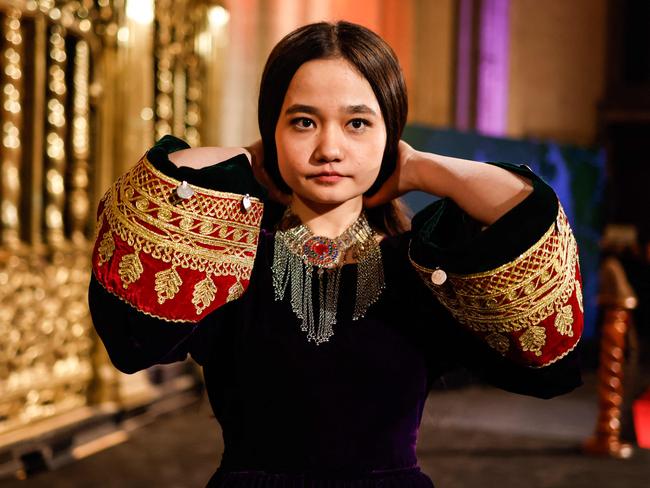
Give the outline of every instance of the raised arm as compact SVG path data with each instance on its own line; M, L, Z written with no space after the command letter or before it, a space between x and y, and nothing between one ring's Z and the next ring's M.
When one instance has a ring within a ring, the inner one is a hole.
M198 158L183 141L166 135L132 168L118 179L101 200L98 211L97 236L92 258L93 277L89 293L89 300L94 323L116 366L125 372L133 372L156 363L183 359L191 349L193 337L200 328L217 326L212 314L225 304L237 299L248 286L256 254L263 209L262 198L263 190L254 179L249 162L242 151L211 153L218 159L235 154L227 160L213 161L199 168L170 162L169 155L181 150L199 166Z
M424 152L414 151L411 162L414 166L415 178L421 191L451 199L470 216L483 224L490 225L526 198L532 191L532 184L528 179L497 166Z
M420 152L403 143L396 172L374 199L378 200L410 190L421 190L444 197L420 212L413 218L409 257L413 266L441 304L449 311L456 321L495 351L509 360L530 367L545 367L557 362L575 348L583 328L582 292L577 247L567 218L553 190L526 166L503 163L481 163Z
M490 225L526 198L533 190L530 179L497 166L484 164L474 161L440 155L416 150L402 140L399 146L399 154L396 172L375 196L367 199L366 204L372 206L405 193L416 190L452 200L471 217L485 225Z

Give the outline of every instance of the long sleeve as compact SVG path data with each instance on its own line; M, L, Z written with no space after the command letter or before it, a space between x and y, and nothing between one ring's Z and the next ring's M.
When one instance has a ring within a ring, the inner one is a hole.
M184 360L192 349L191 341L195 332L205 324L171 323L141 313L128 304L109 292L92 275L89 290L89 302L93 323L98 334L104 344L115 367L124 373L132 373L156 364L163 364Z
M438 303L432 310L428 309L429 317L436 317L425 322L431 330L426 348L428 359L434 369L432 380L448 372L461 368L467 370L475 377L498 388L515 393L547 399L570 392L582 384L579 348L572 350L556 361L544 367L531 367L512 361L490 346L478 336L460 325L446 309Z
M183 360L189 352L200 361L208 335L217 333L220 311L223 306L238 299L247 288L255 258L263 209L261 189L254 179L246 158L242 155L204 169L176 168L168 159L168 153L187 146L181 140L166 136L112 186L101 201L98 211L97 236L92 258L93 274L89 290L89 303L93 322L116 367L124 372L134 372L155 364Z
M571 354L578 342L583 328L583 313L580 275L576 244L566 217L552 189L524 166L491 163L530 178L533 183L533 193L485 230L450 200L437 201L414 217L409 256L413 266L429 289L450 315L473 340L468 343L473 348L464 361L479 369L486 361L493 366L483 370L484 374L507 389L520 389L527 378L553 382L553 372L565 366L575 372L570 375L575 380L576 363L575 354ZM521 376L520 381L513 381L517 374ZM511 380L504 380L506 370Z

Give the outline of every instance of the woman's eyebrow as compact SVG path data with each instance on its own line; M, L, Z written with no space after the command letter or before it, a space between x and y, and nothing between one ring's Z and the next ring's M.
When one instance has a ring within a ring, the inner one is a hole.
M285 109L285 115L289 115L297 113L305 113L315 115L319 115L320 113L319 109L313 106L302 104L294 104ZM356 105L350 105L342 108L342 112L349 114L367 114L377 116L376 111L364 104L358 104Z
M312 106L300 104L294 104L285 109L285 114L288 115L298 113L306 113L316 115L320 114L317 108Z
M378 115L375 111L368 106L364 104L358 105L352 105L345 107L344 111L348 114L363 114Z

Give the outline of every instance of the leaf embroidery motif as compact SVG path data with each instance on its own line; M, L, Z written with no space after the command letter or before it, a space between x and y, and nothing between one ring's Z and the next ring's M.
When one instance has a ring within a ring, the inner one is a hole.
M192 302L195 306L197 315L200 315L212 302L215 298L218 289L209 275L206 278L197 283L194 288Z
M231 286L228 292L227 302L229 302L238 299L244 292L245 291L243 286L239 280L238 280Z
M565 335L571 337L573 336L572 323L573 325L573 313L571 305L564 305L558 312L554 324L557 330L561 335Z
M575 281L575 291L576 297L580 311L584 313L583 304L583 297L580 282L577 278Z
M171 300L178 292L183 282L180 276L174 267L167 270L161 271L155 274L155 289L158 299L158 303L162 304L167 300Z
M136 251L135 253L124 255L120 261L119 266L118 273L121 279L124 289L127 289L129 285L138 280L143 271L143 266Z
M527 331L520 336L519 340L523 351L528 351L532 352L537 356L541 356L541 350L545 343L546 337L546 332L544 327L538 326L531 326Z
M509 347L509 339L505 336L496 332L491 334L486 337L486 341L488 345L503 355L508 351Z
M106 232L103 236L98 249L99 257L99 265L109 261L112 256L115 249L115 244L111 232Z

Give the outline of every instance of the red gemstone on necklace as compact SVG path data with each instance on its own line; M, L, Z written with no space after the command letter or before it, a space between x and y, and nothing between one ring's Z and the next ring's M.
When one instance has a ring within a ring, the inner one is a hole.
M339 254L338 245L336 241L320 236L313 236L306 241L303 245L304 258L306 263L314 266L330 268L336 265Z
M324 256L328 251L329 250L329 246L325 243L321 242L317 242L312 245L312 250L317 254L320 256Z

